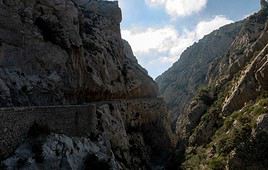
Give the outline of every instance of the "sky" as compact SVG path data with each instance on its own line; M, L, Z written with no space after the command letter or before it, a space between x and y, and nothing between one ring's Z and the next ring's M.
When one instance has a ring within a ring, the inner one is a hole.
M148 70L150 76L154 78L160 75L170 67L180 58L180 56L185 49L201 39L206 35L222 26L241 20L258 11L260 7L259 0L119 0L119 5L122 11L123 19L121 26L121 30L122 38L127 40L130 44L136 57L141 65Z

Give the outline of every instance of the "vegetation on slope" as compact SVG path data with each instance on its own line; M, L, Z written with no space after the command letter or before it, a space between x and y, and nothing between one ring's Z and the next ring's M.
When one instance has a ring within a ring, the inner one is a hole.
M258 100L254 103L250 103L240 110L235 112L228 116L224 118L224 122L222 126L217 131L213 137L211 142L207 145L196 147L189 147L186 152L187 157L183 165L184 168L197 169L224 169L228 167L231 169L238 167L243 168L243 166L262 169L267 161L268 141L268 134L264 131L257 129L259 117L264 114L268 113L268 98L263 98ZM261 160L262 164L256 164L256 162L260 162Z

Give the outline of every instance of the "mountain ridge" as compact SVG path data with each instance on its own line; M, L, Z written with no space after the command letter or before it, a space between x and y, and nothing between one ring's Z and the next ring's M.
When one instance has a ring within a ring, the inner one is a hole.
M224 42L211 44L208 40L204 45L216 51L211 63L207 62L210 57L210 53L206 50L202 51L202 42L207 39L205 38L186 50L184 54L186 57L186 52L193 55L181 59L170 69L157 79L161 94L164 98L173 114L180 116L173 118L173 130L177 132L178 142L175 159L177 161L177 165L183 169L233 169L250 167L252 169L264 169L268 166L265 152L267 149L266 145L267 135L266 117L267 113L267 46L268 42L267 35L267 19L268 13L266 1L261 1L262 8L256 13L239 22L231 24L235 28L231 34L226 34L224 38L229 37L229 42L225 47ZM218 32L227 29L228 25L219 29ZM214 32L206 36L209 37L216 37ZM201 50L197 52L194 51L198 46ZM221 53L220 48L226 49ZM202 81L192 82L193 79ZM195 73L189 75L187 71ZM186 95L177 95L185 92ZM202 70L199 70L203 67L206 67Z

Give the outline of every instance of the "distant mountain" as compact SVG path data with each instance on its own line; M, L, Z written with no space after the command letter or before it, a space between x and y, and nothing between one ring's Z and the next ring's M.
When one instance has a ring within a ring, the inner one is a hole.
M196 93L200 86L205 86L209 81L208 73L213 68L213 64L224 56L228 52L229 48L241 29L242 25L242 22L238 22L240 23L231 24L224 27L206 36L201 40L185 50L182 54L179 60L169 69L160 76L156 78L156 82L158 83L161 94L167 102L172 114L173 121L175 121L179 115L183 113L187 108L187 104Z

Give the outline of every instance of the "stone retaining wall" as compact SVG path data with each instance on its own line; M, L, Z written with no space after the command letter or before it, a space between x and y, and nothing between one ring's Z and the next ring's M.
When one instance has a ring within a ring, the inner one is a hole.
M59 133L63 133L67 135L74 136L85 136L89 134L96 129L96 109L95 105L83 105L79 106L60 106L38 107L32 107L10 108L0 108L0 157L6 156L12 152L16 148L18 144L22 143L27 136L30 128L32 127L35 122L39 125L48 127L52 132Z
M104 118L108 127L114 125L106 131L111 133L111 138L120 135L120 132L114 132L112 128L118 128L122 126L122 135L124 131L130 132L134 129L138 129L142 128L145 133L145 137L148 136L147 139L152 138L156 140L148 142L152 145L157 145L161 142L155 139L166 133L165 126L168 126L167 113L165 105L162 99L158 98L139 98L141 99L119 100L93 102L87 105L65 106L54 106L32 107L2 108L0 108L0 158L5 157L12 153L17 147L20 144L28 137L30 128L36 123L42 127L48 128L50 132L75 137L75 136L86 137L97 132L98 127L97 125L99 118L97 118L98 113L102 110L103 107L108 106L108 109L105 114L106 118ZM114 122L108 122L111 118L119 124L113 125ZM165 141L160 137L161 141Z

